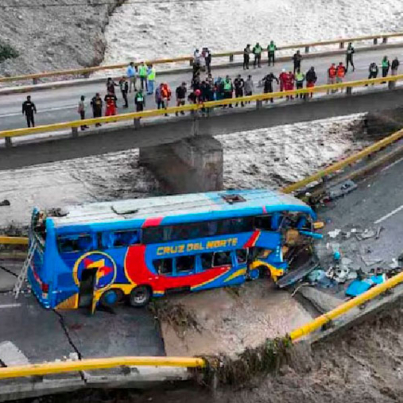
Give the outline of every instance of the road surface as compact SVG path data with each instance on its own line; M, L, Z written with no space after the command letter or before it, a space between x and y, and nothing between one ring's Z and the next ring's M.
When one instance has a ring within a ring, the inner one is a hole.
M43 125L74 120L78 120L77 106L81 95L85 96L88 104L96 92L100 92L103 97L107 91L104 83L89 83L88 85L76 86L54 89L43 90L32 94L32 99L37 106L36 125ZM21 110L22 103L28 94L13 94L0 96L0 131L5 130L25 127L26 123ZM391 59L402 54L403 46L394 48L381 50L360 52L355 55L356 70L348 73L346 80L350 81L368 78L368 67L371 62L376 62L380 64L381 60L386 53ZM273 68L269 68L264 64L261 69L251 69L246 73L239 67L212 69L213 77L229 75L234 79L238 73L246 78L247 74L251 74L255 84L255 93L262 92L262 88L257 88L258 81L271 70L278 76L282 69L292 69L292 61L286 63L279 63ZM302 68L304 72L314 65L318 75L318 85L327 84L327 70L332 62L337 63L344 60L344 55L332 55L334 56L317 57L303 61ZM168 82L174 94L177 85L184 81L190 84L191 73L183 73L168 75L159 74L157 78L157 83ZM134 111L134 94L129 94L130 107L126 109L122 108L122 99L119 88L117 86L118 106L118 113L126 113ZM146 109L156 109L154 96L147 96ZM93 117L89 106L87 112L87 117ZM173 99L171 105L175 104Z

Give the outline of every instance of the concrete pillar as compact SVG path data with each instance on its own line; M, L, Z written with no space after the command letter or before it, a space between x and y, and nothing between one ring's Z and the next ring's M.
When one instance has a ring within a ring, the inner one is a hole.
M375 45L379 44L378 43L378 38L374 38L373 43Z
M229 61L232 62L234 61L234 56L232 53L229 57Z
M309 53L310 52L310 48L311 47L307 46L305 48L305 53Z
M7 148L11 148L12 146L12 142L11 137L5 137L5 145Z
M207 136L198 136L191 138L185 139L181 141L169 144L141 148L139 162L153 172L162 185L168 192L177 193L189 193L222 190L223 186L223 149L221 143L213 137Z
M344 49L344 42L340 42L340 49Z
M72 136L73 138L77 138L79 136L78 131L78 127L72 127Z

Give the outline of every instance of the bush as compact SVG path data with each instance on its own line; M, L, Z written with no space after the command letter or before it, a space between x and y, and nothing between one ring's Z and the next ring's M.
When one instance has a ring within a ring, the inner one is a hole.
M5 60L15 58L19 56L18 52L13 48L9 45L0 43L0 63L4 62Z

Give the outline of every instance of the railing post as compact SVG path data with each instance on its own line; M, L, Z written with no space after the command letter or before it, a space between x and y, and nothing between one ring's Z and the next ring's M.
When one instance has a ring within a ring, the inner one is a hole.
M140 123L140 119L137 118L137 120L135 117L134 121L134 125L135 129L139 129L141 127Z
M90 73L88 72L86 72L82 74L83 78L88 79L90 77Z
M256 103L256 107L257 109L261 109L263 104L262 100L257 100Z
M73 138L77 138L78 136L78 127L72 127L72 136Z
M189 62L190 66L193 66L193 59L191 58L190 60L189 58Z
M340 49L344 49L344 42L340 42Z
M39 81L37 78L33 78L32 82L33 80L33 85L37 85Z
M388 42L388 38L386 37L384 37L382 41L383 44L386 44Z
M5 137L5 144L6 148L11 148L12 146L12 142L11 137Z
M391 90L395 89L396 83L395 81L389 81L388 84L388 89Z
M311 47L307 46L305 48L305 53L309 53L310 52L310 48Z
M351 96L353 91L353 87L347 87L346 90L346 94L349 96Z
M379 44L378 43L378 38L374 38L373 43L375 45Z
M232 62L234 61L234 56L232 53L229 57L229 61Z

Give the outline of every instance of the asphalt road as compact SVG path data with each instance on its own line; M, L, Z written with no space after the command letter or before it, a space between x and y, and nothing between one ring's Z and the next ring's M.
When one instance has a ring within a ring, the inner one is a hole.
M92 83L87 85L45 90L33 93L32 98L38 109L36 120L37 125L42 125L74 120L78 119L77 107L80 96L84 95L88 103L96 92L100 92L103 97L107 91L104 83ZM26 123L21 111L21 106L27 94L0 95L0 130L4 130L25 127ZM380 64L382 58L386 53L391 60L396 56L403 58L403 47L356 53L355 58L356 69L354 73L350 70L347 76L346 80L350 81L367 78L369 64L374 61ZM239 67L213 69L213 77L229 75L233 78L240 73L245 79L248 73L252 75L255 85L255 93L262 92L262 88L257 88L257 82L272 70L277 76L283 67L288 70L292 68L291 60L286 63L279 63L273 68L268 68L266 64L260 69L251 69L246 73ZM327 78L327 70L332 62L344 61L344 55L325 56L302 61L302 67L304 71L308 70L311 66L315 66L318 76L318 85L326 84ZM185 81L190 85L191 73L171 75L157 74L157 83L164 81L168 82L173 92L180 83ZM134 111L134 94L129 94L130 107L126 109L121 108L122 100L119 88L117 86L118 106L118 113L125 113ZM147 96L146 109L155 109L154 96ZM87 116L91 118L90 108L88 108Z

